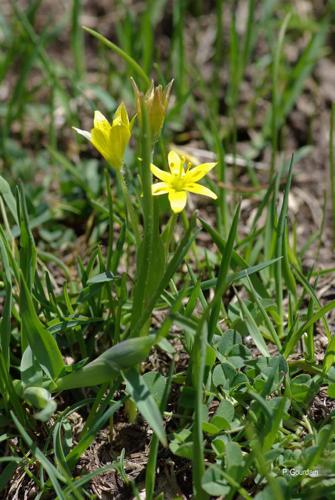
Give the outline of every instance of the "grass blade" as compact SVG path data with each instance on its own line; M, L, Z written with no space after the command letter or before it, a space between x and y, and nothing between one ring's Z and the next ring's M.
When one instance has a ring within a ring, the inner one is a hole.
M146 492L146 500L153 500L154 492L156 475L157 457L159 445L159 440L157 434L154 434L151 440L148 461L146 468L145 490ZM172 363L170 367L169 374L160 406L160 410L163 412L167 404L169 395L171 390L172 378L174 371L174 363Z
M83 25L83 29L93 36L119 56L129 65L133 72L138 74L145 83L146 87L150 87L150 80L139 64L130 56L124 51L112 42L102 35L96 31L88 27L84 26Z
M297 343L303 334L317 321L330 311L335 308L335 299L321 308L313 314L313 316L298 329L288 336L287 340L284 346L283 356L287 358L293 351Z
M63 493L63 489L59 481L65 482L65 479L63 477L41 451L32 440L12 411L10 413L13 420L22 437L27 444L33 454L40 463L47 473L54 488L60 500L67 500Z
M209 497L202 487L202 480L205 469L204 454L204 447L202 427L203 384L204 380L206 352L208 329L207 322L208 308L201 318L195 337L192 352L192 379L195 392L193 432L193 453L192 468L193 486L194 498L197 500L204 500Z
M233 247L237 232L237 227L239 218L240 206L238 206L236 210L228 237L225 254L224 253L222 258L217 282L216 286L215 293L211 306L211 311L209 320L208 325L208 341L210 344L214 334L220 311L222 295L223 295L226 286L227 280L227 275L231 260L233 251Z
M22 336L24 340L23 344L27 342L30 346L34 355L43 369L47 372L52 379L56 379L64 368L64 364L62 356L55 339L42 324L38 317L32 301L31 295L22 273L21 275L20 288L20 305Z
M126 382L127 391L135 402L139 411L154 431L161 442L163 446L167 446L167 440L164 428L162 417L156 402L149 390L144 380L135 368L132 368L122 372L124 378Z
M7 181L1 176L0 177L0 194L3 198L13 218L18 225L18 221L17 208L16 201L14 196Z
M285 227L288 208L288 200L293 174L293 164L294 156L292 155L287 182L285 189L281 210L278 221L276 233L276 245L275 254L276 258L281 258L283 254L283 249L285 233ZM275 267L276 300L277 302L277 310L280 320L278 327L278 335L280 339L283 334L283 321L284 317L283 302L283 294L282 271L282 262L278 260Z
M248 329L248 331L253 340L255 344L263 355L263 356L270 357L270 353L269 352L266 344L262 335L259 330L257 325L255 321L243 300L241 300L237 293L236 293L242 312L243 317Z

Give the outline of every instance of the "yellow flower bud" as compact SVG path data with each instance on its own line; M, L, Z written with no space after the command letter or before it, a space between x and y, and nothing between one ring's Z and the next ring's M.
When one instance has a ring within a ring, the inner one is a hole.
M100 111L95 111L94 118L94 128L89 132L73 127L75 131L89 140L110 165L116 169L120 169L122 167L124 159L125 151L130 139L133 123L132 119L130 123L125 105L121 102L115 113L111 124Z
M153 142L156 142L159 138L164 121L169 101L173 80L164 88L162 85L155 86L153 80L148 91L144 94L139 90L133 78L131 80L135 91L137 112L137 114L141 120L141 101L145 107L147 112L151 136Z

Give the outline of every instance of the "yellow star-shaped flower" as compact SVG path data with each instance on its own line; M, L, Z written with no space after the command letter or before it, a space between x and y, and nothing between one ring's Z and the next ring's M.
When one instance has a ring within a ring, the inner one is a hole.
M121 103L114 115L112 123L110 123L100 111L95 111L94 116L94 127L90 132L73 127L75 131L89 140L110 165L116 169L121 169L123 162L126 148L130 139L133 122L129 120L126 108L123 102Z
M175 151L171 151L168 156L168 160L170 172L163 171L151 163L151 172L161 181L152 185L152 192L153 196L168 194L170 204L171 208L174 213L180 213L185 207L187 200L188 192L207 196L213 199L217 199L217 195L209 189L196 182L204 177L217 163L204 163L191 169L191 162L186 163L185 158L178 155Z

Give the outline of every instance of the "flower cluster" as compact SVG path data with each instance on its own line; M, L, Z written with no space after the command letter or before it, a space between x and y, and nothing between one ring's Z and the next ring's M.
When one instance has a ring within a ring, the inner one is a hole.
M161 182L152 184L152 196L167 194L173 213L180 213L186 206L188 193L200 194L216 200L217 196L213 191L198 183L217 163L204 163L192 168L192 164L184 156L180 156L176 151L171 151L168 155L169 172L162 170L151 163L151 171ZM126 149L130 139L135 116L130 120L125 106L122 102L115 112L111 124L100 111L95 111L93 127L90 132L73 127L75 131L89 140L110 166L117 170L122 169ZM163 125L171 90L172 81L164 88L160 85L156 87L152 83L146 94L140 92L134 81L132 81L135 90L137 111L137 117L141 120L143 106L147 113L151 137L153 143L158 140Z

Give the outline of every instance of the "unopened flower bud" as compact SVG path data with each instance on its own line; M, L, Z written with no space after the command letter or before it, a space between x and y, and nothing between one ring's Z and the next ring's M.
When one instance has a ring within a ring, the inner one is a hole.
M144 105L147 113L151 136L153 142L156 142L159 138L164 121L169 101L173 80L164 88L160 85L155 86L153 80L148 91L144 94L139 90L133 78L131 79L135 93L137 113L140 120L141 120L141 106Z

